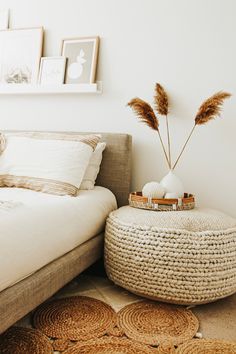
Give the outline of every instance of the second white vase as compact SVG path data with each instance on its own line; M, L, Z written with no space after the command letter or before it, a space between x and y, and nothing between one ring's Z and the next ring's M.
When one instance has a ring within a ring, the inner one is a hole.
M183 184L179 178L177 177L173 171L174 170L170 170L168 174L161 180L160 184L165 188L166 192L166 197L177 198L183 198L184 194L184 188Z

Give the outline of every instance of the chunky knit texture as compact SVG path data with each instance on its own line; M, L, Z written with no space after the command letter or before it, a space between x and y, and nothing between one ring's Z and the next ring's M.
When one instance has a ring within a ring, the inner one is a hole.
M195 209L191 211L169 212L159 212L136 209L126 206L111 213L107 220L105 238L105 263L108 277L117 284L135 293L152 299L181 304L197 304L210 302L224 297L236 292L236 220L218 211L207 209Z

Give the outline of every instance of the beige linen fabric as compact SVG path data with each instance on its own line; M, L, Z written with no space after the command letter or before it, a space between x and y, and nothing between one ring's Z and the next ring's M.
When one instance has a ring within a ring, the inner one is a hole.
M102 160L102 155L104 150L106 146L106 143L102 142L104 143L98 143L98 144L93 152L86 170L81 184L80 187L81 190L89 190L94 188L95 183L100 167Z
M90 240L44 267L40 270L13 286L0 292L0 332L2 332L34 308L56 292L60 288L102 256L103 250L103 236L102 234L97 237ZM101 133L101 141L106 142L106 148L103 154L103 158L96 184L110 189L116 197L119 206L128 204L128 198L130 190L131 170L132 138L129 134L105 133ZM64 132L72 136L77 135L87 135L92 133L88 133ZM17 134L23 132L13 132Z
M66 134L40 133L23 133L19 134L6 134L5 139L1 138L0 173L0 187L20 187L57 195L67 195L76 196L94 149L100 139L100 135L76 135L72 137Z

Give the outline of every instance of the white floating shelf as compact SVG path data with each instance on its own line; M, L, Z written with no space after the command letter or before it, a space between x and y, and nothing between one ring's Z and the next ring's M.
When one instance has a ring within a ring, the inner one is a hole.
M102 93L102 82L96 82L98 83L86 84L63 84L59 86L43 85L18 84L0 84L0 95L9 95L13 94L16 95L20 94L24 95L35 94L41 95L42 94L73 94L94 93L98 93L98 94Z

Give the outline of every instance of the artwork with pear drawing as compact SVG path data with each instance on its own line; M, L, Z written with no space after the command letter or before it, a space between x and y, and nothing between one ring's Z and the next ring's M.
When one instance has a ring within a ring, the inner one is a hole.
M75 84L94 83L95 81L97 62L98 49L99 41L99 37L88 37L90 38L67 39L63 40L62 51L62 56L67 57L67 66L65 78L65 84Z

